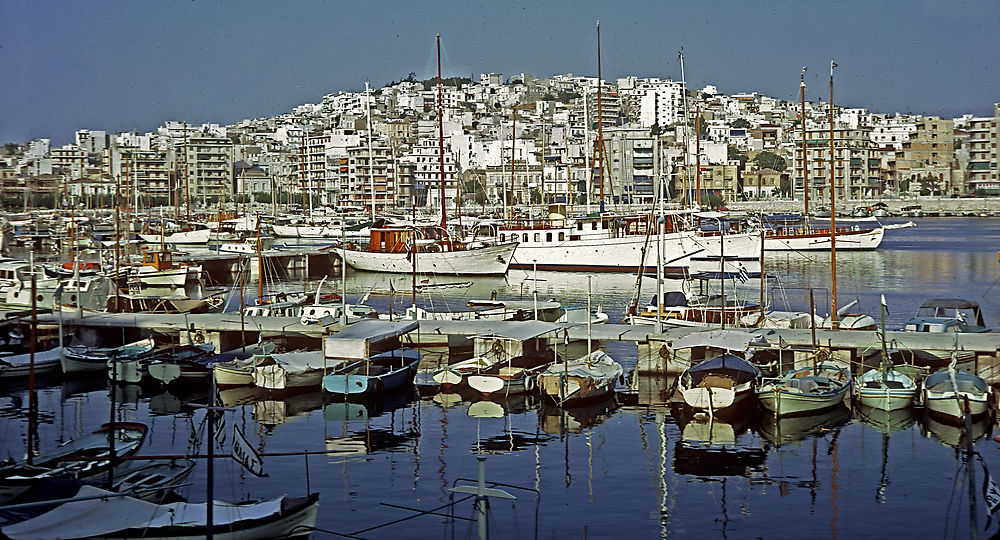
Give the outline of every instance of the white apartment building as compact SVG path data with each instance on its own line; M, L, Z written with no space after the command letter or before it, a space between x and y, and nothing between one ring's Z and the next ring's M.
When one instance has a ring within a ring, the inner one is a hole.
M440 208L441 204L440 190L441 182L441 174L439 145L436 139L426 138L421 140L399 159L412 165L412 185L402 187L406 193L413 193L418 203L423 201L425 206L432 208ZM446 145L444 153L444 189L445 205L449 208L454 207L458 191L457 181L458 175L458 169L454 155Z
M640 95L639 104L639 122L642 127L649 128L655 123L662 127L682 121L683 117L683 98L684 86L681 82L652 78L654 79L645 79L638 83L635 92Z

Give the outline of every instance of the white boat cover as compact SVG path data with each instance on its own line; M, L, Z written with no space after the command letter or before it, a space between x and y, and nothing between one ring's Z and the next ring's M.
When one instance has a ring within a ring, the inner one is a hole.
M520 341L524 341L541 336L547 333L555 331L562 328L560 325L543 321L533 321L525 321L515 322L505 321L499 328L487 328L483 331L478 332L475 338L496 338Z
M672 348L677 349L700 347L710 347L741 352L747 350L751 345L768 346L767 340L760 333L756 334L738 330L719 329L707 331L693 332L673 341Z
M56 347L47 351L42 351L34 353L34 361L37 363L52 361L58 361L63 353L63 347ZM0 356L0 365L5 364L12 366L28 366L31 361L31 353L6 356Z
M282 367L286 373L295 374L324 368L324 360L322 351L294 351L296 352L279 353L271 355L277 364Z
M100 537L131 528L140 529L176 526L204 527L206 520L206 505L202 503L176 503L160 505L125 496L68 502L34 518L4 527L0 531L8 537L17 540L42 540L58 538L77 538ZM246 505L236 505L215 501L213 522L216 527L241 521L276 516L280 513L282 498ZM77 494L78 498L113 493L91 486L82 486Z
M334 335L326 339L324 350L327 358L350 360L363 360L369 356L369 344L395 338L417 329L420 324L416 321L398 321L364 320L347 327Z

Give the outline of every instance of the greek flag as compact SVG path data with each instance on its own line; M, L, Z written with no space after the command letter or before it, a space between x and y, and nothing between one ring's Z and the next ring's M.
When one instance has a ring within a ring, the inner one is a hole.
M739 279L741 283L746 283L749 281L750 277L749 273L745 267L742 263L738 263L738 272L737 279Z

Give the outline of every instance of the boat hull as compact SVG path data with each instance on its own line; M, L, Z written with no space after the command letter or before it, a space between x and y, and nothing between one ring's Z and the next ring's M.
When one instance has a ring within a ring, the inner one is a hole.
M846 385L840 391L828 395L818 396L798 393L784 389L763 390L757 395L763 407L781 416L786 415L801 415L823 410L843 403L844 397L850 387Z
M895 370L888 371L889 386L882 384L883 376L881 370L870 370L860 377L856 391L859 402L863 405L875 409L890 411L906 408L911 406L918 390L917 386L911 378Z
M830 251L831 243L829 232L817 232L808 234L766 236L764 242L764 251ZM873 250L879 248L884 236L884 230L881 226L874 229L848 230L837 232L836 237L836 250Z
M140 234L139 237L144 243L154 244L191 245L208 244L212 231L209 229L199 229L199 230L174 233L164 236L153 234Z
M506 273L518 244L514 242L467 250L443 252L421 252L416 255L417 272L424 274L479 275L502 275ZM340 251L349 266L357 270L377 272L400 273L411 273L413 269L412 258L405 253L388 253L353 250Z
M637 273L641 268L644 273L656 272L656 236L636 235L617 237L571 239L560 242L533 241L533 233L525 232L530 241L520 243L510 268L518 269L534 269L554 271L607 272L620 272ZM760 237L755 234L737 234L721 236L699 236L695 231L665 234L662 246L664 270L668 275L684 274L690 267L692 258L698 256L719 256L723 250L726 258L759 257L760 249Z
M322 377L323 388L329 393L351 397L361 397L399 390L411 386L415 377L419 362L419 358L403 367L381 375L369 376L358 374L333 374Z

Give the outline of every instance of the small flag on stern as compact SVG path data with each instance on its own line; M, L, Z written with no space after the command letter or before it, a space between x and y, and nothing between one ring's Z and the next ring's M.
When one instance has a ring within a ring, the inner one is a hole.
M881 305L887 315L889 312L887 305L887 302L883 293L881 296Z
M749 273L746 268L742 263L737 263L739 264L738 269L738 274L737 278L743 283L747 283L749 281L750 277Z

